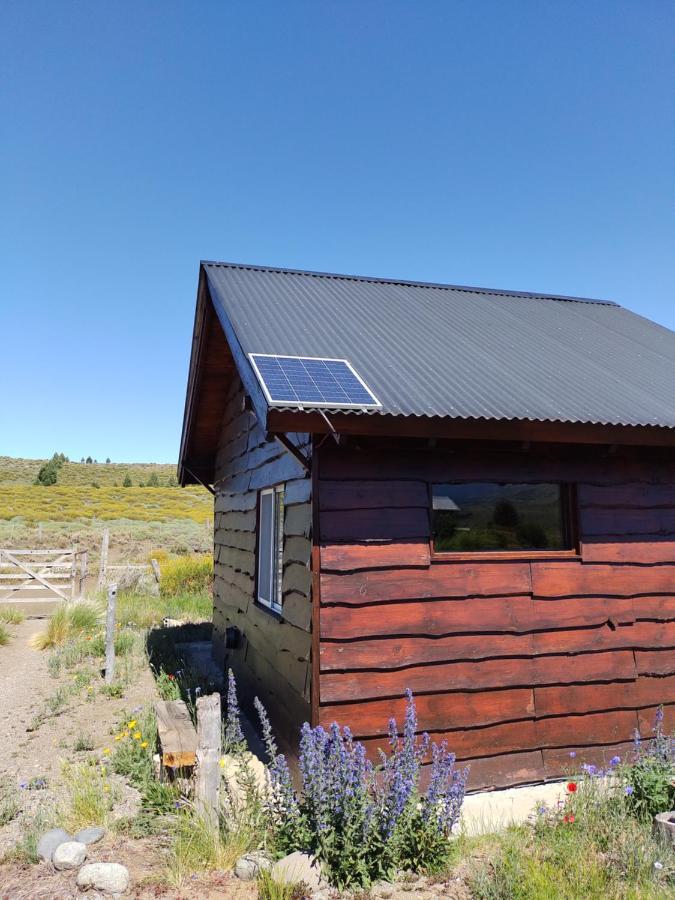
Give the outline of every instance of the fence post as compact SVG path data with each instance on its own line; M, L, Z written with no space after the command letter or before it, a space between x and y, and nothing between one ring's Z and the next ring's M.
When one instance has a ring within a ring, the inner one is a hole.
M204 819L214 827L218 826L219 792L220 775L219 764L221 753L221 700L219 692L207 696L199 697L196 704L198 741L195 795L197 806Z
M97 592L103 589L105 585L108 552L109 540L109 528L104 528L101 545L99 572L97 587Z
M77 598L78 584L78 568L77 551L75 547L71 552L71 577L72 581L71 590L71 600L75 600Z
M152 570L158 585L160 582L161 574L160 567L156 559L152 558L150 561Z
M88 551L84 550L81 554L80 561L81 565L80 572L80 585L79 590L80 598L84 596L86 584L86 580L88 573Z
M109 685L113 682L115 663L115 630L116 610L117 584L111 584L108 589L106 617L105 644L105 683Z

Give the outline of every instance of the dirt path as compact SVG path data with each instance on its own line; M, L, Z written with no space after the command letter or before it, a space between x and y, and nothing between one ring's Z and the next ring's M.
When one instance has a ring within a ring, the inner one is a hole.
M41 765L36 760L32 767L35 772L25 771L26 755L20 751L27 741L27 728L46 698L54 689L54 682L49 676L47 668L48 654L32 649L28 643L30 638L44 628L46 620L29 619L17 626L11 626L9 630L12 636L10 643L0 649L0 772L30 778Z

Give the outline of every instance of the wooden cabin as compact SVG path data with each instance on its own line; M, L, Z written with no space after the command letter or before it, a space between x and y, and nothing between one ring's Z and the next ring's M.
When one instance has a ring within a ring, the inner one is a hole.
M385 738L390 716L402 717L407 687L416 695L420 728L445 739L460 760L472 763L470 790L557 779L582 761L597 762L627 748L636 728L649 734L657 705L664 703L668 727L675 725L675 333L607 301L214 263L201 264L179 470L181 484L207 484L215 495L214 657L235 672L245 696L262 698L286 747L294 748L302 722L348 724L373 753ZM346 361L330 370L347 399L320 384L319 363Z

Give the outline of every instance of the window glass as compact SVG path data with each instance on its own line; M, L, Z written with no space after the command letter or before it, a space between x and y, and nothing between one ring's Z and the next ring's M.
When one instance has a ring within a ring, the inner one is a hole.
M504 484L484 482L435 484L432 488L432 524L434 549L439 552L547 550L562 550L570 547L564 516L563 492L561 484Z
M284 496L283 487L279 486L275 488L262 490L259 495L258 572L257 594L259 602L276 610L280 610L282 605L283 545L284 511Z

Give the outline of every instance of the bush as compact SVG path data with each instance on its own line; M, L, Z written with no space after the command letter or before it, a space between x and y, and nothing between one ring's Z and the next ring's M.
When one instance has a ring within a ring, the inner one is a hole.
M205 593L211 590L213 578L213 556L208 554L203 554L184 557L165 561L161 567L160 589L162 596L174 596L182 593L189 594Z
M2 607L0 610L0 624L17 625L22 623L25 618L24 614L18 609L14 607Z
M307 850L323 862L332 883L340 888L367 887L375 880L391 877L398 868L431 873L445 867L449 853L449 837L461 811L468 771L454 769L455 758L443 744L432 743L427 734L418 739L416 708L409 690L403 736L399 737L395 719L390 721L389 754L381 751L381 763L377 771L367 759L364 745L354 741L348 728L333 724L330 728L302 726L299 759L302 791L296 795L285 758L278 752L264 708L256 698L269 760L271 791L269 810L276 847L282 852ZM426 793L420 789L421 763L431 755L430 779ZM228 690L228 706L232 703Z
M663 732L663 708L659 707L656 714L653 738L645 742L637 732L635 738L635 761L622 770L626 803L630 812L642 821L651 821L653 817L659 813L675 809L675 744L672 738Z
M45 629L33 636L30 643L33 648L42 650L62 644L69 639L93 632L99 625L102 614L102 609L98 604L87 601L66 602L59 606L49 620Z
M72 832L91 825L106 825L113 807L113 790L107 775L107 767L103 765L92 764L73 765L68 763L63 764L62 774L67 796L66 805L60 810L63 827Z
M9 642L10 638L10 634L8 630L4 624L0 623L0 646L4 646Z

